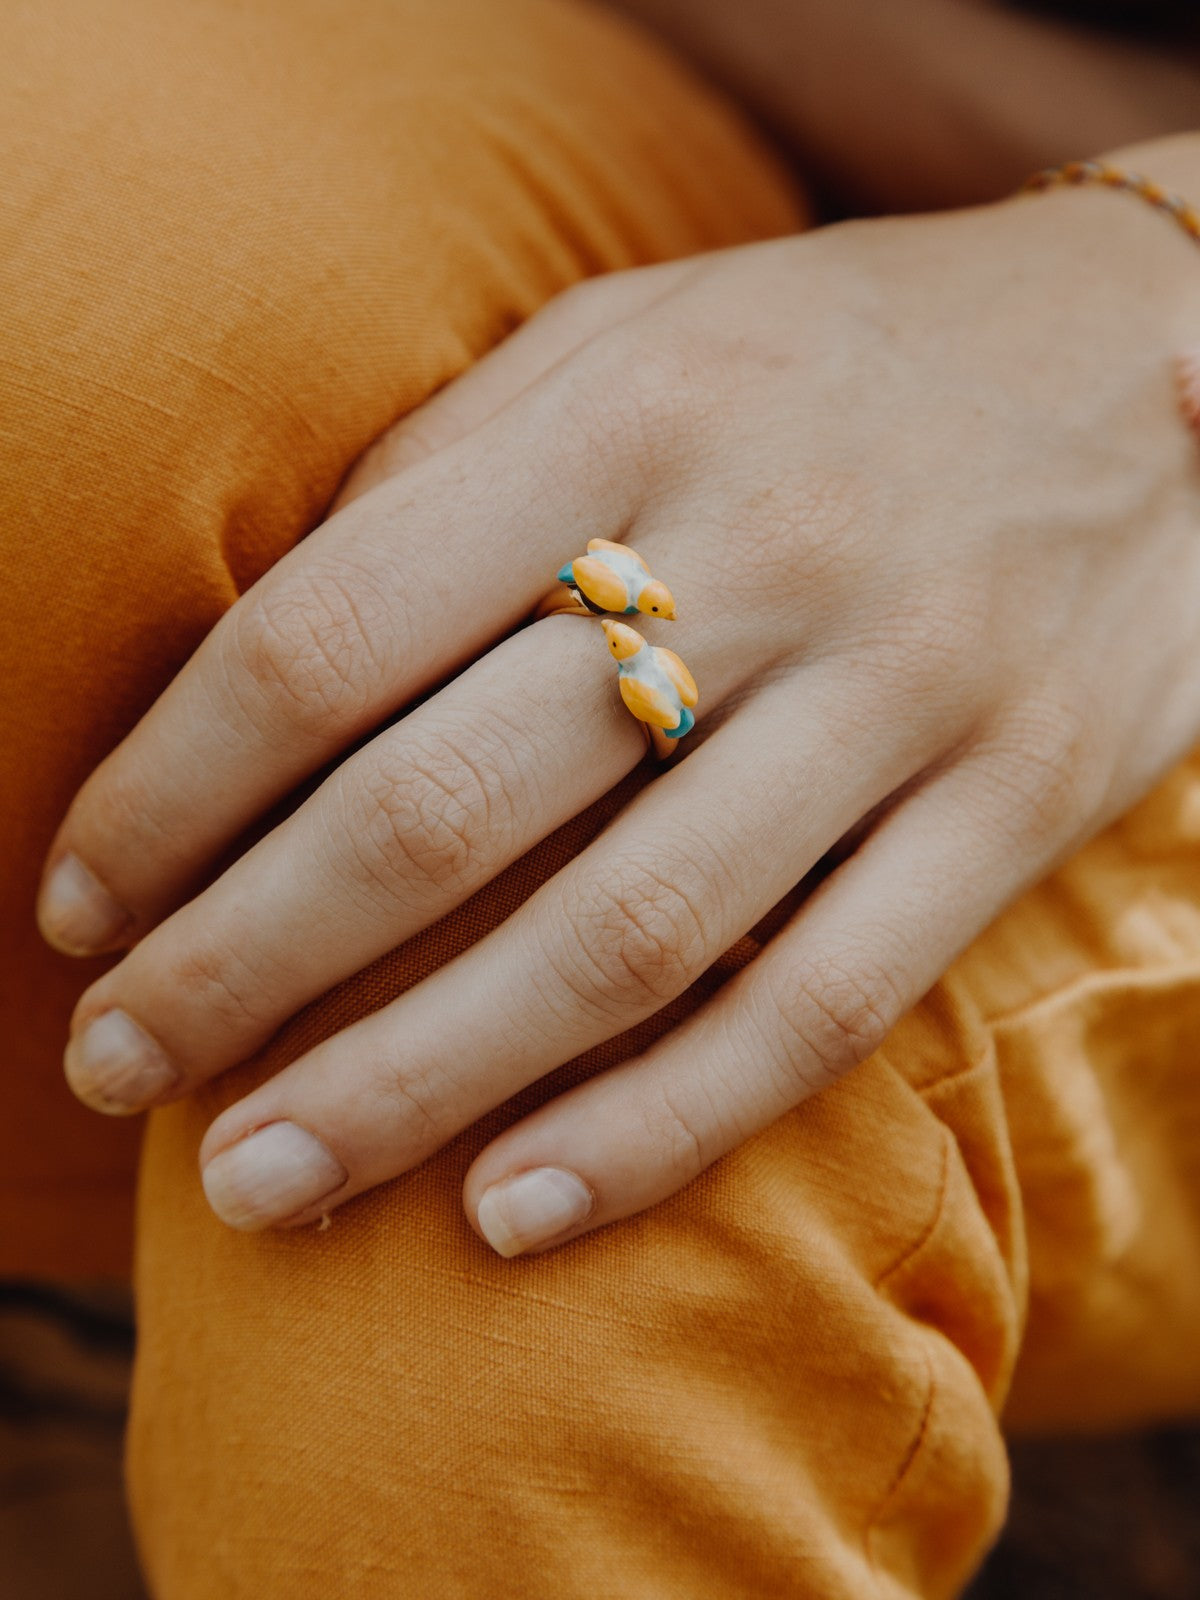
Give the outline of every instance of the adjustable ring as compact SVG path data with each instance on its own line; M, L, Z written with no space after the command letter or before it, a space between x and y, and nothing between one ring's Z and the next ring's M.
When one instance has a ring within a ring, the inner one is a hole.
M604 539L589 540L586 555L564 565L557 575L561 587L548 592L536 609L535 618L564 614L599 617L609 649L617 663L620 693L626 706L641 724L648 744L662 760L676 753L678 740L692 730L698 693L694 678L676 652L649 644L637 630L612 616L638 614L675 620L675 601L666 585L653 577L645 561L628 546Z

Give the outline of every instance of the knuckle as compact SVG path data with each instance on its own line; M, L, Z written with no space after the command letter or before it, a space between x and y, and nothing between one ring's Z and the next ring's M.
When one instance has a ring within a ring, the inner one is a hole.
M652 1094L645 1098L639 1108L641 1120L656 1160L682 1181L690 1181L710 1164L700 1133L689 1116L678 1106L666 1085L659 1085Z
M856 614L873 569L873 531L879 524L879 510L863 470L830 464L816 471L754 460L744 464L738 481L728 486L730 502L724 516L738 531L737 558L727 578L736 602L760 605L763 594L805 592L821 598L813 620L828 632L846 609L831 603L845 594L853 594Z
M120 888L130 865L129 841L136 841L139 859L151 858L158 872L172 871L177 862L187 861L190 841L184 831L175 825L177 811L165 779L172 772L172 763L135 758L125 750L102 764L76 801L70 825L83 841L83 852L90 866L115 890Z
M1025 845L1053 852L1076 836L1102 808L1110 777L1101 756L1096 726L1083 709L1044 700L1028 703L1017 716L1010 720L993 765L993 778L1009 829Z
M394 624L371 595L369 586L339 572L309 568L302 582L288 581L268 589L256 603L234 609L229 642L233 681L246 686L244 710L265 728L282 726L288 734L327 738L331 721L350 722L362 714L370 702L379 667L378 642Z
M269 977L258 963L229 944L206 940L194 944L172 963L169 975L172 989L181 1001L186 1012L204 1016L206 1027L241 1037L254 1036L273 1022L269 999L271 992Z
M579 887L566 922L573 930L570 964L563 975L574 990L606 1015L657 1009L683 991L705 964L706 940L703 922L688 894L656 870L637 864L612 863L603 880Z
M929 581L922 582L925 592L893 610L876 631L891 670L901 670L912 693L919 697L948 683L976 683L986 653L979 647L988 626L988 601L982 585L964 582L956 577L955 584L941 587Z
M371 444L355 465L353 482L357 492L362 492L435 454L457 435L458 429L453 414L445 403L428 402L422 410L396 423Z
M914 729L927 729L945 748L991 712L997 692L991 680L991 665L978 647L979 631L973 628L970 596L963 594L963 613L958 616L946 598L933 593L916 604L872 619L872 639L867 646L851 632L840 645L847 660L852 658L858 687L874 718L885 704L910 721Z
M803 536L801 558L807 575L820 576L824 568L837 575L863 540L863 530L878 521L878 513L866 475L856 468L841 469L832 464L819 472L792 469L764 481L761 476L753 485L747 484L747 527L752 530L747 559L769 570L771 565L796 561L797 531Z
M663 338L652 341L639 340L626 354L623 375L625 388L642 430L651 434L664 430L673 431L681 424L693 424L704 411L702 397L712 391L707 381L712 360L703 344L668 328Z
M445 1097L438 1094L436 1086L410 1064L403 1067L392 1061L378 1062L369 1084L369 1093L380 1120L395 1131L391 1154L397 1168L404 1168L422 1159L440 1146L449 1135L435 1109Z
M720 385L708 378L711 361L698 342L668 328L652 341L635 332L617 331L595 342L583 357L586 382L563 395L564 415L576 418L581 442L606 444L621 448L634 460L649 450L654 473L695 458L705 445L706 426L715 414Z
M534 320L540 328L557 331L560 327L565 331L580 329L585 331L596 325L602 325L608 318L612 301L612 286L608 275L600 274L593 277L580 279L559 292L538 311Z
M792 974L785 994L775 993L774 1002L782 1028L785 1069L807 1094L825 1086L878 1050L906 1007L895 980L882 968L853 957L842 959L827 955Z
M487 856L502 850L513 820L503 784L493 771L444 742L419 747L410 745L377 759L362 783L350 832L357 861L362 873L392 896L411 894L415 886L422 900L430 889L440 895L465 891L479 882Z

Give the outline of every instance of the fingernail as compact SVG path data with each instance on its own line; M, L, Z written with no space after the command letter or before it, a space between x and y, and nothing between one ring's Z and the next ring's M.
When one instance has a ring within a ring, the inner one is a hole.
M155 1100L178 1080L178 1072L160 1046L124 1012L116 1008L97 1017L69 1042L63 1062L68 1082L76 1096L93 1109L110 1114L130 1114Z
M581 1179L569 1171L548 1167L530 1170L486 1188L477 1208L477 1221L489 1244L503 1257L511 1258L534 1246L546 1242L587 1217L594 1207L594 1196Z
M211 1159L202 1172L203 1187L211 1207L220 1219L236 1229L253 1230L284 1220L336 1191L348 1181L348 1172L315 1136L291 1122L277 1122L260 1129Z
M85 864L74 853L68 853L56 865L46 879L39 894L37 913L39 928L46 941L63 954L89 955L110 947L132 920L132 914L115 900Z

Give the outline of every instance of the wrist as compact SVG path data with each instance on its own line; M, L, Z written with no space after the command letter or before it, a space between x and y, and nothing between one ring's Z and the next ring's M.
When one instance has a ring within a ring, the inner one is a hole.
M831 278L849 309L885 333L891 359L959 397L956 403L978 418L982 451L986 435L1022 440L1026 464L997 483L998 493L1019 498L1036 478L1050 497L1084 486L1091 507L1132 507L1135 519L1155 518L1168 497L1186 501L1193 524L1200 513L1195 491L1196 443L1181 415L1176 392L1176 359L1200 340L1200 250L1178 226L1139 197L1096 186L1022 194L994 204L940 215L852 222L794 242L800 264L807 249L829 252ZM1157 149L1139 146L1134 152L1145 168ZM1176 161L1195 159L1183 150Z
M1095 456L1095 473L1115 505L1140 505L1135 519L1147 527L1161 516L1190 529L1196 525L1196 437L1179 401L1179 357L1200 343L1200 246L1177 221L1140 193L1089 183L1015 196L1001 208L1012 222L1014 248L1040 278L1040 292L1053 312L1043 353L1027 348L1031 391L1037 389L1047 426L1054 411L1074 422L1078 445ZM1200 192L1200 137L1183 135L1120 147L1092 159L1147 180L1191 204Z
M1200 133L1188 131L1123 145L1092 157L1107 164L1136 172L1153 179L1164 187L1178 192L1195 205L1200 206Z
M1137 333L1168 356L1200 342L1200 244L1173 216L1140 193L1091 182L1012 196L1003 209L1023 224L1018 232L1030 234L1029 245L1047 250L1078 296L1095 301L1100 312L1132 322ZM1124 146L1085 158L1147 180L1195 208L1200 208L1200 135L1187 133Z

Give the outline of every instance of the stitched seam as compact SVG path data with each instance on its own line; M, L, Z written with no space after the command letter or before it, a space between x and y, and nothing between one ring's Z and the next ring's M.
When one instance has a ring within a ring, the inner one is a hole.
M898 1500L920 1456L928 1435L937 1389L929 1354L923 1351L927 1383L927 1394L914 1436L900 1463L895 1475L881 1502L867 1524L864 1535L864 1549L868 1565L878 1581L883 1593L883 1579L892 1575L881 1572L877 1564L874 1543L880 1523Z
M1040 1012L1055 1010L1069 996L1101 994L1121 980L1140 992L1173 987L1183 980L1200 981L1200 964L1188 958L1151 969L1116 967L1079 975L1047 993L1033 997L1011 1008L979 1014L979 1020L994 1044L997 1034L1036 1020ZM938 1090L967 1076L988 1062L989 1054L986 1050L968 1065L951 1067L943 1074L921 1087L916 1087L889 1057L887 1047L882 1047L872 1058L883 1064L924 1099Z
M995 1057L993 1052L985 1050L974 1060L967 1065L954 1067L921 1087L913 1086L916 1093L924 1100L928 1102L938 1095L943 1089L956 1086L974 1074L984 1069L995 1066Z
M916 1238L905 1249L898 1258L877 1277L874 1286L878 1290L883 1290L886 1284L903 1268L916 1258L934 1235L943 1216L948 1195L951 1165L950 1150L952 1139L948 1128L942 1123L942 1139L941 1144L942 1162L937 1195L931 1216Z
M889 1055L885 1046L870 1059L882 1065L898 1079L905 1087L924 1100L945 1086L953 1085L994 1061L994 1051L986 1046L966 1065L952 1065L945 1072L923 1085L916 1084L900 1069ZM985 1021L991 1043L991 1024Z
M923 1343L922 1350L926 1374L927 1392L914 1434L881 1501L865 1526L863 1540L867 1564L879 1584L881 1593L886 1593L885 1576L877 1565L874 1541L879 1525L899 1497L921 1453L928 1432L937 1388L929 1354ZM943 1123L941 1144L942 1162L936 1199L929 1219L916 1237L893 1263L875 1281L876 1292L886 1292L886 1285L906 1266L916 1259L935 1235L944 1213L948 1197L951 1166L951 1133Z
M1191 958L1150 968L1122 966L1083 973L1045 994L1037 996L1012 1008L981 1016L982 1024L990 1031L1012 1027L1035 1019L1040 1011L1056 1009L1068 996L1101 994L1122 982L1141 992L1173 987L1183 980L1200 980L1200 963Z

